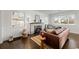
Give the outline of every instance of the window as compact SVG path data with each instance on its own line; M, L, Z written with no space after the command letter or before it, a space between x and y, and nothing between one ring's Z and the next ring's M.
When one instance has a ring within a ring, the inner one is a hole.
M65 16L59 16L54 18L54 23L59 24L74 24L75 23L74 19L75 21L75 15L69 15Z

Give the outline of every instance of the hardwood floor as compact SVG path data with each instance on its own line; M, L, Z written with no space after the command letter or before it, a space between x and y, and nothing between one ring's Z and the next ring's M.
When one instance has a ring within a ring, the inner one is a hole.
M40 49L40 48L35 42L30 39L30 37L26 38L28 39L24 39L18 38L13 40L15 41L10 42L6 41L2 44L0 44L0 49ZM72 32L69 36L69 39L64 46L63 49L78 49L79 47L79 35L77 34L72 34ZM49 49L52 49L50 46Z
M64 49L78 49L79 47L79 34L76 34L70 33L69 37L69 41L65 44Z
M10 42L6 41L2 44L0 44L0 49L39 49L39 46L34 42L30 39L29 40L29 36L27 39L23 39L19 38L14 40L15 41Z

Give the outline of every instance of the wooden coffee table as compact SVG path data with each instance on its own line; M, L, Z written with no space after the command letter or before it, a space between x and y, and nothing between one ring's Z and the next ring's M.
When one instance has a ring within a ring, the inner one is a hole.
M40 36L42 35L39 35L35 36L31 37L31 38L35 43L39 45L41 49L45 48L45 45L44 40L47 38Z

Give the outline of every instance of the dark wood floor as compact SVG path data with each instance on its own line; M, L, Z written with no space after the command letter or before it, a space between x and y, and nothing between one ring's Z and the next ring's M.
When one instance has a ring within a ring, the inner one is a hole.
M67 49L79 49L79 34L70 33L69 37L69 41L65 44L64 48Z
M0 49L39 49L39 46L34 42L30 39L29 40L29 36L27 39L16 38L14 41L10 42L6 41L2 44L0 44Z
M26 39L18 38L13 40L15 41L10 42L6 41L2 44L0 44L0 49L39 49L40 48L35 42L30 39L30 37L29 37ZM63 49L75 49L79 48L79 35L75 34L70 34L69 39L64 46ZM51 47L50 46L50 48L51 48Z

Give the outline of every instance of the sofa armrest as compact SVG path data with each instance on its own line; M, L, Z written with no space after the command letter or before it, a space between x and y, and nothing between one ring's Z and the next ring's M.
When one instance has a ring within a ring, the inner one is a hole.
M59 48L59 37L56 35L50 33L44 32L44 34L46 38L45 42L49 45L53 47L53 48L57 48L55 49Z
M67 27L67 29L63 31L63 32L58 35L58 37L60 38L59 41L59 45L61 49L63 47L65 43L68 38L69 33L69 29Z

